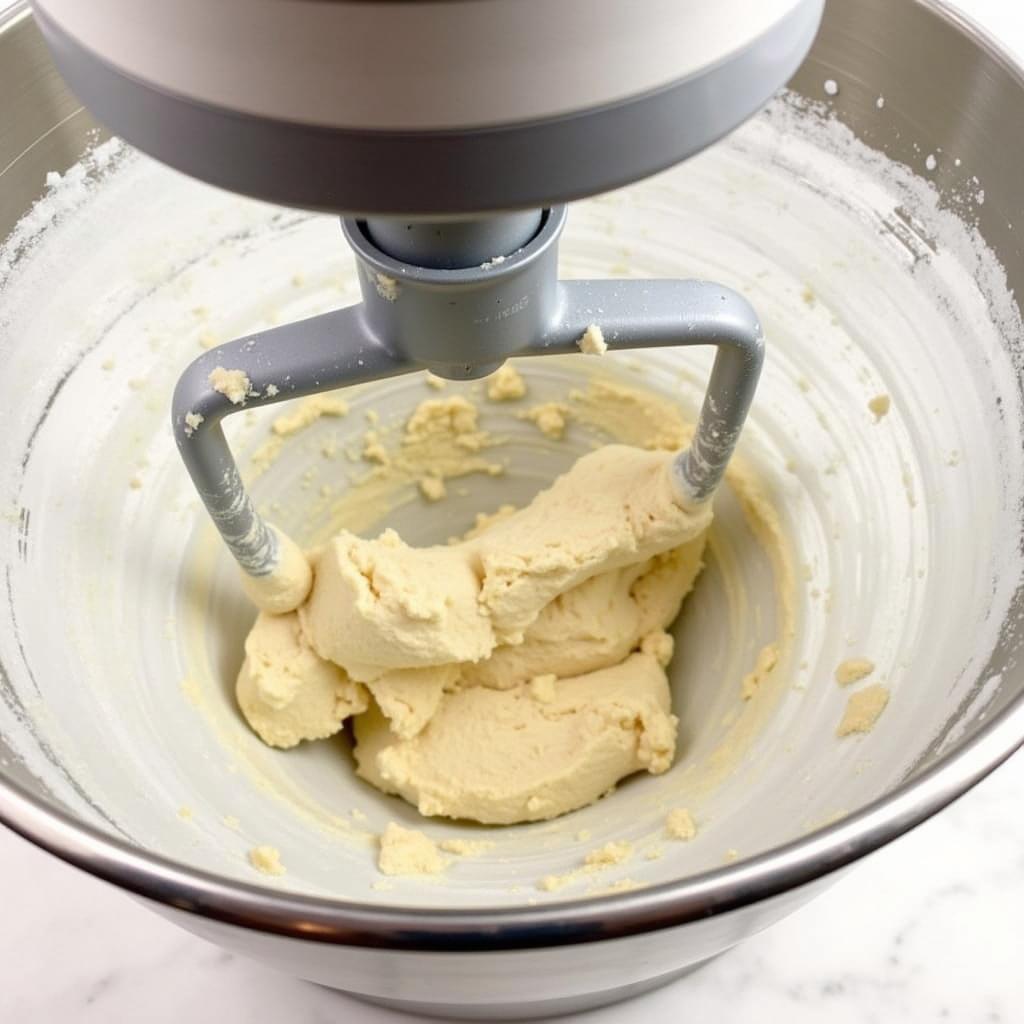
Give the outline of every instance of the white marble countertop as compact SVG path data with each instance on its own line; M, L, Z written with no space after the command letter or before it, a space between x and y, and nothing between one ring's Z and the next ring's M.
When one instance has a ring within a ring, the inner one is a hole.
M809 906L692 975L630 1003L577 1016L578 1024L653 1024L687 1018L719 1024L752 1020L798 1024L809 1022L925 1021L988 1022L1024 1020L1024 983L1021 979L1019 930L1024 897L1024 754L1020 754L951 808L866 861ZM35 1024L210 1021L220 1024L281 1019L297 1024L342 1020L356 1024L402 1023L415 1018L363 1005L343 995L280 975L182 932L114 889L68 867L0 827L0 1021L31 1021ZM1019 54L1024 54L1024 8L1010 0L963 0L958 4Z

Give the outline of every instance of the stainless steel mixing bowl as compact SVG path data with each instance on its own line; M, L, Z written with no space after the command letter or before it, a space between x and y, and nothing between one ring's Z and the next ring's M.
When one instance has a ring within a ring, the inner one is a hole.
M1024 612L1024 593L1020 590L1004 612L998 644L946 711L942 728L920 736L911 767L879 786L877 797L848 816L751 857L637 891L546 905L484 909L408 907L282 892L196 867L74 815L22 762L11 736L0 737L0 819L52 854L126 890L183 927L288 972L392 1005L455 1017L537 1017L606 1003L663 984L783 917L830 883L841 870L940 810L1003 761L1024 741L1024 672L1018 621ZM1024 294L1024 253L1013 225L1024 220L1020 169L1024 153L1024 74L990 39L939 3L919 0L830 0L816 47L792 83L793 90L821 100L826 79L841 83L831 109L857 136L895 160L921 166L923 143L938 153L957 154L984 185L984 203L971 208L981 233L1004 266L1009 287ZM98 130L58 77L28 11L21 6L0 21L0 237L4 238L42 193L46 171L75 163ZM15 514L1 523L8 579L30 525ZM964 183L957 164L945 159L933 179L953 207ZM0 694L14 715L18 699L10 674L17 666L0 664ZM9 649L17 652L17 607L4 606L1 617ZM88 797L87 785L65 764L63 782ZM952 692L951 681L935 679L936 693ZM880 95L886 99L886 117L878 117ZM11 357L0 345L0 368Z

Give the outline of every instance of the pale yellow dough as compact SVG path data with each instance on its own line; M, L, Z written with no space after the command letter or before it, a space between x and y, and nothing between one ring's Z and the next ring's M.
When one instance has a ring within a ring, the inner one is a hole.
M839 685L844 686L857 682L865 678L873 672L875 667L873 662L869 659L860 657L843 660L836 668L834 675L836 681Z
M341 665L357 681L371 681L394 668L411 668L481 661L501 645L521 645L526 631L551 601L595 576L645 562L702 535L711 521L710 506L687 511L677 503L671 473L672 454L610 445L587 455L524 509L497 522L475 538L446 547L410 548L390 529L373 541L342 531L320 551L315 561L315 585L300 612L303 630L320 656Z
M251 390L251 383L249 378L242 369L227 369L222 366L217 366L208 376L208 383L212 389L226 396L232 404L239 405L244 403Z
M487 379L487 397L493 401L509 401L519 399L526 395L527 389L526 385L521 375L510 363L506 363Z
M264 741L282 747L335 734L348 716L355 716L356 760L360 775L387 792L399 794L425 814L503 824L552 818L597 800L624 777L638 771L665 772L674 758L677 726L665 671L674 645L666 632L700 571L711 508L683 509L674 489L671 452L609 445L585 456L526 507L481 517L464 539L445 546L412 548L390 529L371 541L343 530L310 557L313 585L296 613L260 616L249 637L237 689L242 711ZM451 439L469 458L485 444L473 405L458 397L425 401L407 423L402 446ZM441 870L418 837L395 827L381 841L382 866L403 874L395 862L407 853L429 870Z
M619 665L559 681L554 700L548 704L533 699L525 685L501 691L483 687L463 688L446 699L444 707L418 735L404 741L396 737L377 707L355 719L356 755L360 775L381 789L401 795L424 814L471 819L492 825L547 819L595 801L624 776L643 769L657 774L669 768L675 750L676 720L671 713L670 694L664 671L652 656L635 653Z
M379 841L378 867L382 874L393 876L407 875L440 874L446 865L436 843L423 833L412 829L406 829L391 821L387 826Z
M273 876L279 876L285 874L286 870L280 858L280 852L275 847L267 845L261 845L248 850L248 860L255 869L261 873Z
M361 685L352 682L341 668L320 658L303 639L296 614L274 615L261 612L246 640L244 661L236 685L236 694L240 707L253 730L269 745L285 748L294 746L304 739L326 738L338 732L347 716L365 711L368 705L367 692Z
M882 684L872 684L852 694L849 698L841 720L837 729L837 736L842 737L854 734L870 732L887 705L889 700L889 690Z

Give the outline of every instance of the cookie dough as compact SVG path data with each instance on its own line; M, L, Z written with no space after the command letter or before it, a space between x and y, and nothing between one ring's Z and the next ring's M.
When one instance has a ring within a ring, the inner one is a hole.
M534 423L541 432L547 437L554 440L559 440L564 436L570 415L569 407L564 403L554 401L540 404L520 414L520 418Z
M849 735L871 732L888 703L890 695L887 687L881 684L872 684L852 694L849 698L837 730L837 736L842 737Z
M596 324L590 324L576 343L583 354L598 355L603 355L607 352L608 346L600 326Z
M260 613L245 642L245 658L236 685L237 702L251 727L268 745L284 748L295 746L302 740L325 738L337 732L347 717L365 711L369 702L366 689L350 680L341 668L320 658L302 636L297 613L281 615Z
M396 876L439 874L444 871L446 864L436 843L421 831L407 829L391 821L379 839L378 869L385 875Z
M222 366L217 366L208 376L208 381L211 388L227 397L231 403L236 405L244 404L251 391L251 383L249 378L243 370L237 369L227 369Z
M697 827L688 809L684 808L675 808L668 813L665 824L665 832L670 838L687 841L691 840L697 836Z
M507 362L487 379L487 397L493 401L507 401L518 400L526 395L527 389L524 379L511 363Z
M673 652L668 628L700 570L710 508L684 509L675 500L671 453L611 444L585 456L527 507L483 518L464 540L443 547L412 548L390 529L371 541L343 531L311 556L315 583L296 615L259 617L247 644L237 692L243 712L263 739L279 747L332 735L354 714L358 773L376 786L413 802L422 813L502 824L551 818L595 801L625 776L638 771L665 772L673 760L676 734L665 667ZM444 419L466 415L466 409L437 403Z
M857 657L844 660L835 668L834 677L839 686L846 686L864 679L874 671L875 667L874 663L869 659L861 657Z
M286 873L286 869L281 861L279 849L269 845L262 845L250 849L247 856L250 864L260 873L273 876L279 876Z

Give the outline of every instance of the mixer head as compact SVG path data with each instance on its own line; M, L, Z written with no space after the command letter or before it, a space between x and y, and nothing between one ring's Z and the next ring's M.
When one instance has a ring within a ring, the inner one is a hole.
M195 178L270 201L327 212L430 217L545 207L623 185L675 164L716 140L754 113L793 73L812 44L824 0L425 0L217 0L90 0L35 0L34 11L61 72L90 110L133 145Z
M758 317L742 297L719 285L690 281L557 281L557 242L566 218L563 202L643 178L702 149L751 115L790 77L812 45L824 0L645 0L597 4L584 0L451 0L277 3L133 0L36 0L36 15L63 75L96 115L138 148L191 175L244 194L304 208L346 214L342 227L358 263L363 303L231 342L202 355L183 373L171 412L179 450L207 509L243 571L251 597L267 611L289 611L304 600L312 574L297 545L260 518L243 486L219 422L234 411L424 368L454 380L484 376L512 355L565 353L596 333L614 348L710 344L719 347L693 441L675 460L674 481L681 504L708 501L723 475L750 405L764 356ZM216 387L217 367L233 371L235 387Z

